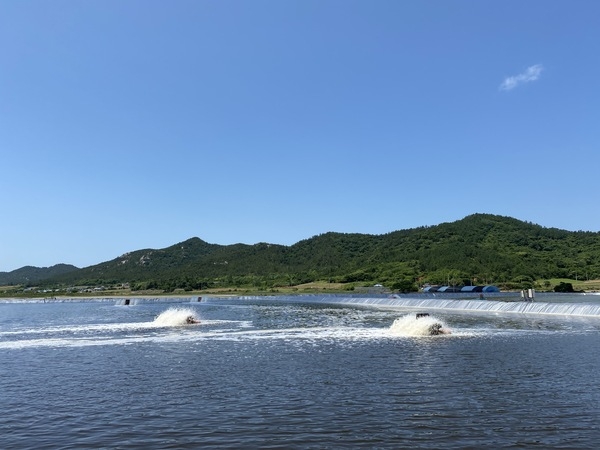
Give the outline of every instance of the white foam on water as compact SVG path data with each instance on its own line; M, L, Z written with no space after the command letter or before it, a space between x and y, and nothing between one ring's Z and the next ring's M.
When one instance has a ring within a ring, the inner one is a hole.
M245 341L257 341L280 340L292 342L312 341L317 342L326 340L347 341L382 339L389 338L389 334L386 328L327 327L274 329L259 330L247 328L247 324L242 321L235 323L240 328L214 329L210 330L203 327L186 326L188 332L182 334L181 330L164 328L163 323L182 325L187 317L187 312L181 311L166 311L157 316L158 321L150 323L146 322L146 329L165 330L161 333L143 333L126 335L74 336L61 337L55 336L49 336L39 339L23 339L12 341L0 342L0 349L16 349L36 347L80 347L110 345L126 345L147 342L183 342L190 343L209 340L238 342ZM202 325L209 326L235 322L233 321L203 321ZM153 327L147 326L154 323Z
M0 336L5 336L27 334L42 334L75 333L108 332L129 331L161 327L189 325L187 322L188 317L192 317L195 320L200 320L194 310L190 308L170 308L160 314L151 322L116 323L98 324L76 324L65 326L59 326L40 328L27 328L0 332Z
M60 338L30 339L4 342L0 342L0 349L20 349L29 348L52 347L85 347L94 346L128 344L139 341L140 340L130 337L124 338L92 338L94 339Z
M46 337L30 339L26 335L33 335L37 333L19 333L25 338L5 341L0 340L0 349L16 349L42 347L81 347L111 345L126 345L147 342L177 342L182 341L191 342L218 337L224 334L236 334L236 329L218 330L206 333L202 328L216 325L229 324L234 324L240 327L247 325L245 321L215 320L203 320L201 324L185 324L186 332L182 333L181 320L175 320L176 325L163 325L163 321L174 323L164 317L157 323L151 322L89 326L63 327L45 330ZM127 335L117 334L124 331L128 331Z
M154 319L153 323L157 326L178 326L189 325L188 318L191 318L196 321L201 320L196 316L196 312L194 309L186 307L177 307L175 308L170 308L165 311L161 313Z
M390 334L397 336L432 336L432 327L437 328L441 325L441 332L440 337L451 333L447 325L442 320L430 315L417 318L415 314L409 314L396 319L390 327L389 330Z
M390 327L358 327L346 326L310 327L306 328L300 327L277 329L250 329L244 327L244 322L226 321L203 321L201 326L173 327L146 322L146 332L142 330L135 334L121 335L78 336L58 337L49 336L41 339L28 339L0 342L0 349L17 349L37 347L86 347L108 345L129 345L143 343L182 343L189 344L207 341L247 342L252 341L283 341L296 344L305 343L316 345L326 342L348 343L366 341L431 336L428 327L435 323L441 323L444 329L449 329L444 322L434 317L416 319L414 315L397 318ZM531 332L526 330L508 330L466 329L458 330L452 329L450 334L438 335L431 338L460 338L503 333L509 335L516 333ZM234 322L238 328L210 329L210 326ZM159 323L163 321L174 322L164 318L172 316L172 312L162 317ZM180 325L181 321L174 320Z
M120 323L98 324L88 324L50 327L44 328L29 328L7 331L0 332L0 336L6 335L4 336L27 334L47 334L70 333L108 332L123 331L154 327L153 322L138 322L134 323Z
M328 327L315 327L303 328L298 328L273 329L259 330L244 330L231 332L222 330L203 333L200 339L227 341L261 341L276 340L293 342L334 340L341 341L356 341L389 338L387 331L381 328Z
M498 333L533 332L529 330L498 330L457 328L450 330L444 321L433 315L417 318L414 313L397 318L391 326L368 327L362 320L352 320L341 323L318 326L299 326L277 329L254 329L251 321L221 320L204 320L199 324L187 324L187 318L191 316L198 320L195 309L188 307L173 307L162 312L149 322L74 325L12 331L4 333L9 340L2 340L0 335L0 349L14 349L36 347L79 347L109 345L127 345L148 342L178 342L193 343L205 341L258 341L279 340L295 343L307 343L315 345L325 342L343 342L347 343L380 339L384 340L427 336L431 336L431 326L438 324L451 333L433 337L450 338L477 336Z
M0 344L0 349L39 347L54 347L112 345L126 344L148 340L155 340L161 336L143 334L147 332L172 327L187 326L191 328L199 324L189 324L188 318L199 320L194 309L190 308L170 308L160 314L151 322L116 323L102 324L77 324L38 328L30 328L0 332ZM224 321L207 321L203 324L214 324ZM10 340L1 340L2 336ZM42 338L35 338L41 335L45 336ZM128 333L128 337L121 334Z

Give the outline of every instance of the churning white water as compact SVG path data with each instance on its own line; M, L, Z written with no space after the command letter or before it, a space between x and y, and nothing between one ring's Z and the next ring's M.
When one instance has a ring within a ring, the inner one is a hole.
M175 307L177 308L170 308L165 311L161 313L154 319L153 324L157 326L180 326L190 324L189 320L191 319L194 321L199 322L199 320L194 309L190 308L182 307L184 308Z
M450 331L447 325L441 320L433 316L429 315L417 318L416 314L409 314L396 319L395 319L389 330L391 334L399 336L430 336L433 334L449 334ZM432 329L436 330L440 332L432 333Z

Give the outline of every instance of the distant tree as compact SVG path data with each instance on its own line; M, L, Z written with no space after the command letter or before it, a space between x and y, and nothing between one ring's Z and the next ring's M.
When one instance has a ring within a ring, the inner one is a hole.
M405 293L410 292L417 292L418 288L414 282L410 280L405 279L403 280L399 280L391 284L391 286L390 286L393 291L397 291Z
M557 292L566 293L571 292L575 292L572 283L560 282L560 284L554 287L554 291Z

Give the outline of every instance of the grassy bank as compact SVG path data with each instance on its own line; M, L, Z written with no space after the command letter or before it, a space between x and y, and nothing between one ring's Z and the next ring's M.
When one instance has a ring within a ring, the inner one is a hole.
M128 289L107 289L98 291L73 293L64 291L46 292L39 292L34 289L25 291L19 286L8 286L0 287L0 298L72 298L109 297L192 297L216 295L286 295L299 294L377 292L391 292L384 289L375 289L371 286L363 286L359 283L332 283L321 281L291 286L263 289L252 287L224 287L191 291L179 290L168 292L156 290L132 291ZM594 280L583 280L561 279L553 279L537 280L534 284L535 290L552 292L554 287L562 283L571 283L575 291L594 292L600 292L600 279Z

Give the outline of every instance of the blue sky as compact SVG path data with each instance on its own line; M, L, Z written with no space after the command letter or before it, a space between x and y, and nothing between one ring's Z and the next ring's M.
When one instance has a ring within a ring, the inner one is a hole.
M600 61L598 57L600 1L358 1L346 0L160 1L145 0L21 1L0 2L0 272L28 265L44 267L63 262L86 267L141 248L163 248L194 236L215 244L268 242L288 245L327 231L381 234L397 230L458 220L475 212L498 214L566 230L600 231L596 169L600 164Z

